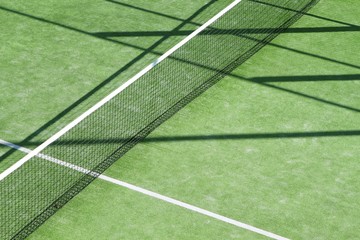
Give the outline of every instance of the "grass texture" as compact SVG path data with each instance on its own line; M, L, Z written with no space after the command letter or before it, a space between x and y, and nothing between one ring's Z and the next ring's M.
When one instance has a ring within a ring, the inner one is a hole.
M360 4L356 1L323 0L307 15L249 60L162 125L111 167L105 174L292 239L355 239L359 238L360 190L358 173L360 106L360 62L358 57L360 33ZM32 2L5 1L0 8L1 29L3 33L0 38L10 44L0 47L4 57L0 67L7 70L0 77L0 87L2 91L0 123L1 138L32 148L59 128L155 58L156 54L148 53L108 82L93 94L57 119L57 115L140 54L162 37L160 36L116 36L105 38L123 42L125 45L103 39L87 33L117 31L121 32L171 30L183 20L207 1L189 1L185 9L184 2L171 4L167 1L121 1L122 5L109 1L94 1L82 10L83 1L67 1L36 4ZM34 233L29 239L264 239L261 236L141 195L100 180L96 180ZM0 169L22 157L20 153L8 154L6 148L0 147L3 158L0 163ZM174 35L155 48L162 52L182 37ZM45 125L50 125L37 134L33 134ZM130 47L125 44L133 44L141 48ZM183 27L194 28L192 23ZM55 25L54 22L73 28ZM132 8L123 4L137 6Z

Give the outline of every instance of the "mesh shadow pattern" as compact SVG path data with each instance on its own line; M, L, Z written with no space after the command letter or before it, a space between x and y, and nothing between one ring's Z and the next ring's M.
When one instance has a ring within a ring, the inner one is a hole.
M24 239L33 232L52 215L80 192L110 166L157 127L186 105L235 69L295 22L313 6L319 1L317 0L244 0L201 33L171 55L123 91L45 149L41 154L66 162L64 166L45 160L40 156L35 157L0 182L0 239ZM75 165L85 171L79 171L70 167Z

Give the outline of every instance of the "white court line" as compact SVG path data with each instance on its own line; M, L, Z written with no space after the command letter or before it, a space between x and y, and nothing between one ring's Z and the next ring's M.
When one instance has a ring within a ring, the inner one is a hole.
M73 164L68 163L63 161L44 154L40 154L36 156L52 162L72 169L80 172L94 176L99 178L103 180L126 188L146 195L163 201L201 214L218 220L227 223L231 224L236 226L267 237L278 240L290 240L286 238L278 235L255 227L235 220L206 210L183 202L160 194L125 182L109 177L104 175L93 172L89 170ZM26 153L32 152L32 150L22 147L4 140L0 139L0 144L7 146L14 149L19 150Z
M49 145L55 141L67 132L77 125L87 117L101 107L120 93L137 80L152 69L161 62L178 49L184 45L188 42L229 11L243 0L236 0L229 5L189 35L145 68L114 91L100 101L58 132L51 137L13 165L0 174L0 181L6 177L32 158L37 155Z

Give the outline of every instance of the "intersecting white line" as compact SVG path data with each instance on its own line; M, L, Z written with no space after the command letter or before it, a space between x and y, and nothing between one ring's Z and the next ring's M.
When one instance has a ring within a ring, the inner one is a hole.
M270 232L265 230L260 229L242 222L220 215L209 211L186 203L163 195L128 183L107 176L102 174L100 175L97 173L92 171L70 163L60 160L44 154L38 154L37 157L41 158L46 160L74 170L85 174L89 174L95 177L97 177L103 180L126 188L143 194L163 201L198 213L218 220L262 235L273 239L280 240L289 240L289 239ZM0 144L27 153L31 152L32 150L17 145L4 140L0 139Z

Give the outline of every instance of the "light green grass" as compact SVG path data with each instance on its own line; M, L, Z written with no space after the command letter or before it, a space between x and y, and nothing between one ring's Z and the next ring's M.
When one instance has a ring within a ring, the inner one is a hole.
M108 175L284 236L293 239L355 239L359 237L360 194L358 161L359 155L360 68L359 51L360 28L353 27L351 31L335 31L336 27L346 27L346 25L306 15L292 29L304 28L302 33L284 33L235 71L186 107L150 135L145 141L134 148L107 171ZM258 239L260 236L181 209L101 181L97 180L35 232L30 239L247 239ZM8 107L24 118L20 121L11 121L11 113L1 119L4 138L21 140L59 111L83 94L104 77L96 74L112 72L116 68L105 70L113 63L112 46L126 52L125 48L107 44L98 52L109 51L109 58L102 64L97 63L98 59L93 58L93 81L87 90L80 85L70 87L80 95L68 94L63 103L54 96L54 102L45 102L43 108L52 110L41 115L34 113L38 120L30 121L34 116L19 107ZM360 4L356 1L323 0L312 10L311 14L360 26ZM186 7L187 13L167 7L160 1L142 4L137 5L158 11L185 16L192 11ZM10 91L8 96L4 94L4 106L13 106L13 95ZM36 98L29 97L29 107L37 110ZM87 25L79 19L73 21L79 27L87 29ZM145 36L143 40L136 39L137 43L147 45ZM7 89L11 89L9 82L0 81ZM352 82L344 79L349 75L353 76ZM92 60L84 56L84 64ZM70 21L68 17L64 16L62 21ZM50 94L44 96L44 100L55 93ZM74 33L69 32L69 37L74 37ZM83 46L84 53L89 46Z
M241 238L252 239L267 239L264 237L258 236L253 233L222 222L217 221L190 211L170 204L166 204L156 199L128 190L122 188L116 185L101 180L97 180L92 184L75 199L69 203L69 207L61 209L57 217L49 220L34 234L29 239L105 239L198 239L237 239Z

